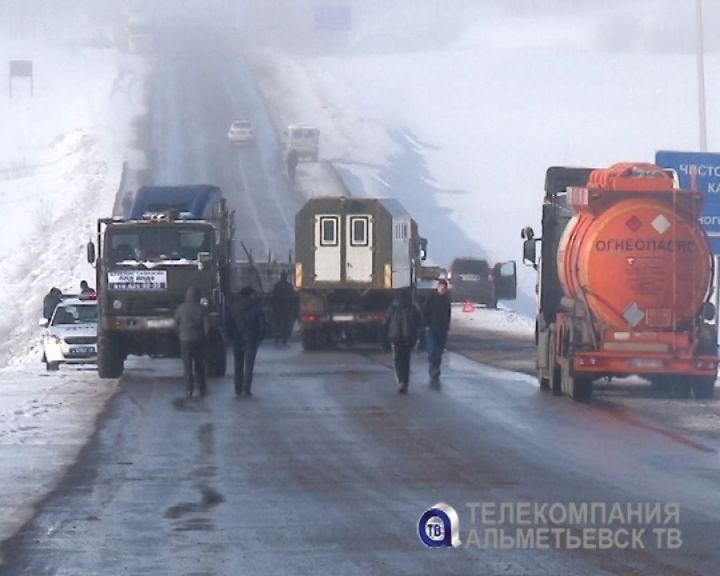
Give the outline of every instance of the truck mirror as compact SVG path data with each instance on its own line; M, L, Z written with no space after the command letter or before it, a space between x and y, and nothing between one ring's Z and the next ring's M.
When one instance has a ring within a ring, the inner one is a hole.
M427 257L427 239L423 238L420 238L419 243L419 256L421 261L425 261Z
M49 320L45 318L41 318L38 322L38 325L43 328L47 327L49 323Z
M86 248L87 254L87 259L88 263L93 264L95 263L96 258L95 247L93 241L89 241Z
M535 237L534 230L529 225L521 230L521 238L529 240L531 240Z
M528 265L536 266L537 262L536 243L535 238L527 238L523 244L523 262Z

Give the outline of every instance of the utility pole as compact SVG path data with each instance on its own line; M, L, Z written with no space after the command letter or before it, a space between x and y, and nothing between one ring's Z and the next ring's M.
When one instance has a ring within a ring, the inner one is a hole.
M704 38L702 8L702 0L696 0L697 34L697 63L698 85L698 104L699 126L699 148L701 152L707 152L706 116L705 91L704 56Z

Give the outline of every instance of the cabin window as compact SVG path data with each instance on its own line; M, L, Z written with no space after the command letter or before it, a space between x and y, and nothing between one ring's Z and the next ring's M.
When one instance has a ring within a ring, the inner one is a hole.
M351 234L351 246L369 246L368 229L368 217L354 217L350 218Z
M320 232L321 236L320 241L320 246L338 246L338 241L337 232L338 226L337 217L325 217L320 219Z

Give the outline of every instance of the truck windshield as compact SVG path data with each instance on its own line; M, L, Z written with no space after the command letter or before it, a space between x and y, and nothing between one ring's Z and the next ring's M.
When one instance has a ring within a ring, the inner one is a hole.
M191 228L165 227L152 225L145 227L110 231L106 245L112 263L120 263L126 261L149 261L153 262L168 261L198 261L200 253L212 253L212 234L210 230L201 228Z

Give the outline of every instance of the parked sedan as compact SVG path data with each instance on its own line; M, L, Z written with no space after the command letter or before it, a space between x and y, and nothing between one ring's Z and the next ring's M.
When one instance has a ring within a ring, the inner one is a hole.
M43 319L40 323L45 329L42 336L43 355L42 359L49 371L57 370L62 363L71 364L92 364L96 362L97 356L97 301L89 297L70 297L62 300L58 305L49 323Z
M241 143L254 143L255 137L254 129L250 121L244 120L237 120L232 122L228 131L228 139L230 142Z

